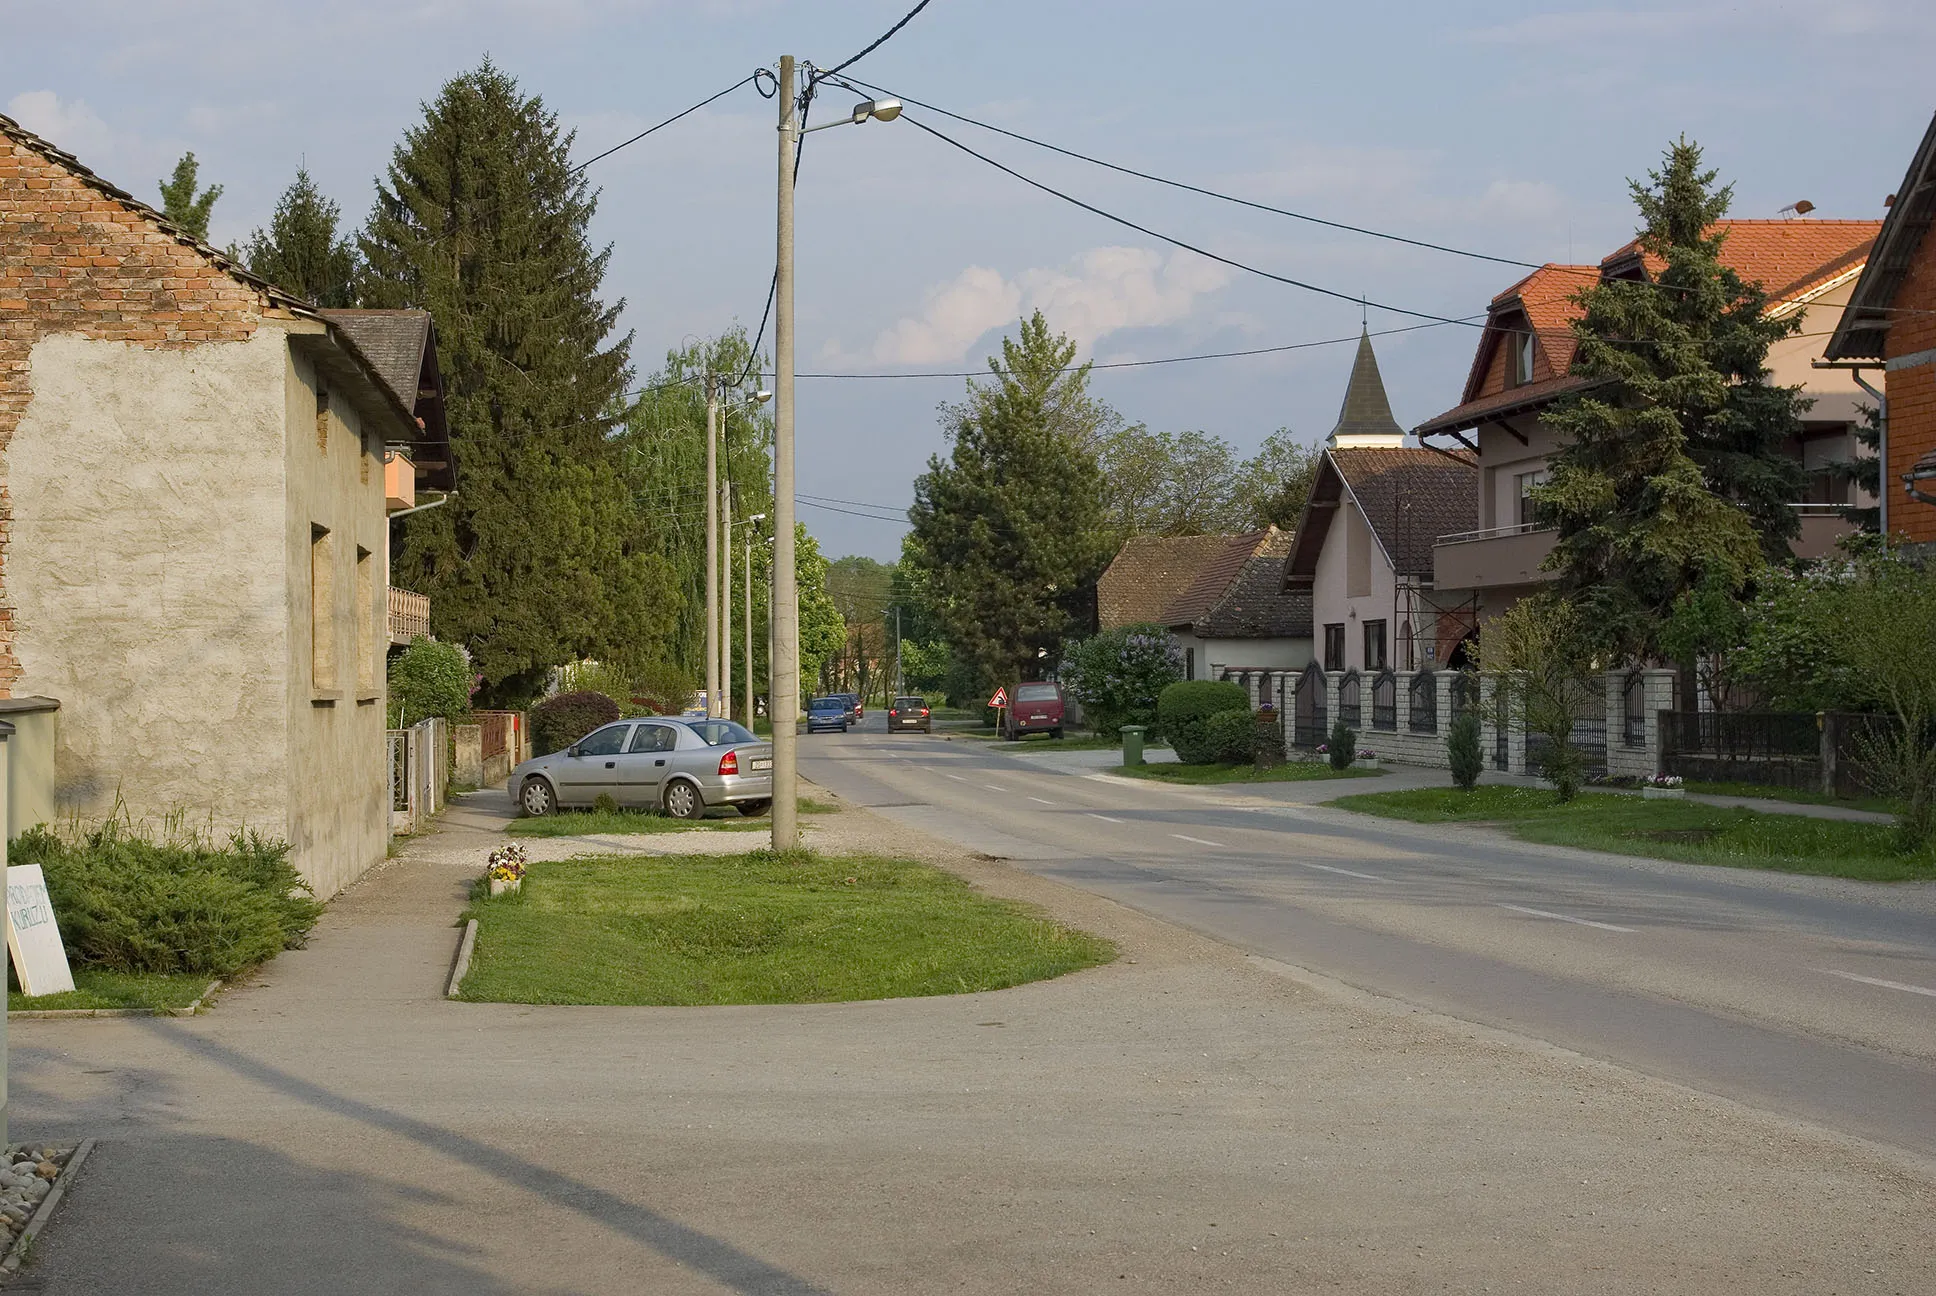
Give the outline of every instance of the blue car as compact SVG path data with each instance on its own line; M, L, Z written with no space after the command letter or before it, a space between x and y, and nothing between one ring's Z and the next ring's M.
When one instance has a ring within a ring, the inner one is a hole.
M837 730L844 733L848 730L850 712L845 698L838 696L815 698L810 702L807 713L807 727L809 733L825 730Z

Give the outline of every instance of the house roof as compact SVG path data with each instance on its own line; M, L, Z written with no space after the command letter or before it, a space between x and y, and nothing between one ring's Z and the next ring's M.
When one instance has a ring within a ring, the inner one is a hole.
M1145 622L1162 623L1170 606L1191 586L1209 563L1224 554L1230 537L1223 535L1134 536L1127 539L1098 582L1098 614L1100 627L1108 629Z
M1831 360L1882 359L1894 296L1911 266L1936 214L1936 116L1914 154L1859 280L1824 354Z
M1313 633L1313 599L1309 589L1286 589L1285 572L1294 534L1272 528L1242 565L1219 598L1191 624L1196 636L1207 639L1310 638Z
M418 309L325 309L318 313L346 337L400 403L412 411L419 433L409 441L420 482L434 489L451 490L455 485L443 389L437 355L435 322L429 312Z
M1196 577L1172 602L1162 615L1162 622L1174 629L1190 628L1220 601L1247 563L1277 530L1273 528L1215 537L1223 544L1201 567Z
M1402 437L1404 431L1394 418L1369 336L1366 330L1361 335L1338 421L1328 436L1331 444L1348 444L1351 439L1361 437Z
M1458 431L1520 412L1529 412L1568 392L1582 390L1587 384L1569 373L1577 345L1571 327L1582 311L1572 298L1580 289L1611 278L1654 278L1665 266L1631 240L1593 267L1547 264L1494 297L1460 404L1415 428L1418 436ZM1801 305L1812 294L1864 265L1882 222L1857 220L1796 220L1723 220L1714 227L1725 234L1719 259L1747 281L1760 283L1769 295L1771 312ZM1531 383L1481 396L1496 348L1523 315L1536 333L1550 374Z
M1440 536L1475 529L1478 515L1477 465L1466 456L1425 447L1328 449L1321 460L1287 563L1286 582L1301 587L1313 579L1331 522L1347 496L1356 501L1393 570L1401 576L1430 577L1433 572L1433 546Z

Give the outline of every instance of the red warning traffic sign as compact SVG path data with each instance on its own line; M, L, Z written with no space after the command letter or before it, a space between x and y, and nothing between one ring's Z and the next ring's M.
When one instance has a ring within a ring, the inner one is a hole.
M1008 703L1004 686L999 686L987 704L989 708L999 709L1006 708Z

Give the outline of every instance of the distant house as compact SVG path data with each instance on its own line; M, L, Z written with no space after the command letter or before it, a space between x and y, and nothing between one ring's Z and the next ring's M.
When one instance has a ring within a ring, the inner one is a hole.
M1848 368L1881 370L1884 418L1883 523L1886 533L1920 547L1936 546L1936 240L1928 237L1936 209L1936 123L1933 119L1912 159L1825 353L1828 359Z
M1097 583L1098 624L1103 631L1141 623L1162 623L1166 613L1179 596L1192 586L1207 566L1225 554L1230 537L1222 535L1133 536L1126 540Z
M0 472L8 529L0 570L0 695L59 702L51 780L57 813L89 819L116 813L217 831L247 826L290 841L296 866L327 897L385 856L389 818L384 703L389 513L386 462L400 455L448 490L449 453L441 428L441 392L427 402L423 375L436 372L425 319L408 323L426 349L386 374L373 317L331 316L239 267L39 136L0 116Z
M1475 468L1466 456L1405 444L1404 432L1393 416L1369 336L1360 341L1338 422L1330 433L1287 560L1284 590L1310 599L1317 660L1324 671L1428 670L1446 666L1473 622L1464 603L1442 599L1434 584L1433 545L1442 534L1470 529L1475 511Z
M1543 417L1557 399L1584 390L1588 381L1570 372L1575 346L1571 325L1580 313L1572 295L1602 279L1650 280L1661 268L1630 242L1595 266L1546 264L1493 298L1459 405L1417 427L1419 442L1474 456L1474 521L1439 537L1431 568L1441 601L1464 601L1481 620L1500 613L1553 577L1541 569L1558 533L1533 519L1529 492L1547 479L1549 459L1561 444ZM1863 393L1849 375L1812 368L1816 339L1840 318L1880 227L1875 221L1813 220L1723 220L1722 262L1770 292L1769 315L1801 319L1801 335L1773 345L1768 360L1773 382L1801 387L1815 403L1803 417L1803 434L1786 449L1810 472L1804 496L1794 502L1803 529L1793 548L1804 558L1822 554L1851 529L1842 508L1873 502L1855 496L1829 466L1861 454L1853 433Z
M1284 576L1292 535L1271 527L1238 535L1216 537L1223 547L1161 617L1184 652L1186 678L1195 679L1296 670L1312 659L1312 611L1308 592L1286 589Z

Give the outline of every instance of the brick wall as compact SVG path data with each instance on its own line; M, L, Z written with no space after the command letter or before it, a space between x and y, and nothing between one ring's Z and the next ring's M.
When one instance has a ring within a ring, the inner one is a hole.
M112 197L73 170L9 135L0 134L0 696L9 696L20 672L14 649L13 604L6 581L13 511L4 465L11 440L32 399L31 351L36 343L53 333L124 342L143 348L187 348L211 342L245 341L255 332L269 303L263 294L221 268L134 203Z
M1887 471L1882 486L1887 493L1890 530L1918 543L1936 541L1936 506L1910 499L1904 492L1901 478L1921 456L1936 450L1936 363L1889 371L1885 382L1889 403ZM1936 312L1936 300L1936 237L1925 235L1892 303L1891 326L1886 336L1886 354L1891 360L1936 348Z

